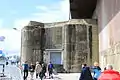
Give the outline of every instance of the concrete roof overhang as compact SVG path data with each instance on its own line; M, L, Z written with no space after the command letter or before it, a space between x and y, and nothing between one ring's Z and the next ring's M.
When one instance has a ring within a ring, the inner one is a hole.
M93 13L96 7L97 1L98 0L69 0L70 2L70 6L71 18L74 19L87 19L92 18Z

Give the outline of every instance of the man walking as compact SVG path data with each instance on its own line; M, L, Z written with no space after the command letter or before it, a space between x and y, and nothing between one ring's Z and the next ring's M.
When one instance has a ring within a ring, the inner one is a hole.
M52 63L50 62L48 66L49 78L53 78L52 73L53 73L53 69L54 67Z
M25 61L25 63L23 65L23 70L24 74L23 75L23 79L26 80L28 76L29 64L28 66L27 61Z

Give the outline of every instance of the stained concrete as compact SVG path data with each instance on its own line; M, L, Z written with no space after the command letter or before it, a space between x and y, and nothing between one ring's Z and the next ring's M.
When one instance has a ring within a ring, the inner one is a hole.
M45 49L61 49L63 54L63 65L65 70L69 72L80 72L81 65L84 63L87 63L88 65L92 65L94 61L98 61L99 60L98 55L98 36L97 25L96 20L92 19L73 19L71 20L62 22L50 23L38 23L36 24L32 23L28 25L30 26L25 26L22 31L22 45L21 52L22 50L21 59L23 61L29 60L27 61L32 62L41 61L43 60L43 56L44 54L40 51L45 51ZM28 36L28 40L27 38Z
M36 25L36 21L35 24L32 20L32 22L30 22L28 26L25 26L22 30L21 45L21 61L22 63L26 61L28 61L29 65L31 63L35 63L37 61L43 61L43 56L42 58L43 54L44 42L44 31L45 33L43 23L40 23Z
M80 72L81 64L86 63L89 65L92 65L94 61L98 61L99 57L98 59L98 43L97 30L96 21L94 20L84 20L80 19L82 20L71 20L63 27L64 29L63 28L64 38L63 44L64 46L64 68L69 72ZM95 49L97 50L94 50Z

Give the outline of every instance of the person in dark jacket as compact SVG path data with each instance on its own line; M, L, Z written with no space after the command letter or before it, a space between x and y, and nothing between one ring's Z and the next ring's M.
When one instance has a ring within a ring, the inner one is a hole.
M53 69L54 67L52 63L50 62L48 66L49 78L53 78L52 73L53 73Z
M42 65L42 75L45 79L46 78L46 74L45 76L46 70L46 66L44 62Z
M31 63L30 67L29 68L30 73L31 77L32 80L33 78L33 77L35 70L35 65Z
M89 67L87 67L87 64L83 64L82 67L81 75L79 79L80 80L93 80Z

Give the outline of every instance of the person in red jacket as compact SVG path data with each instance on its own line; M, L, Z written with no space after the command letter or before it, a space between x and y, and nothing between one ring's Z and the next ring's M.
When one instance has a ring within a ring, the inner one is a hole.
M107 65L106 70L102 72L103 73L99 76L98 80L120 80L120 75L118 71L113 70L113 69L112 65Z

